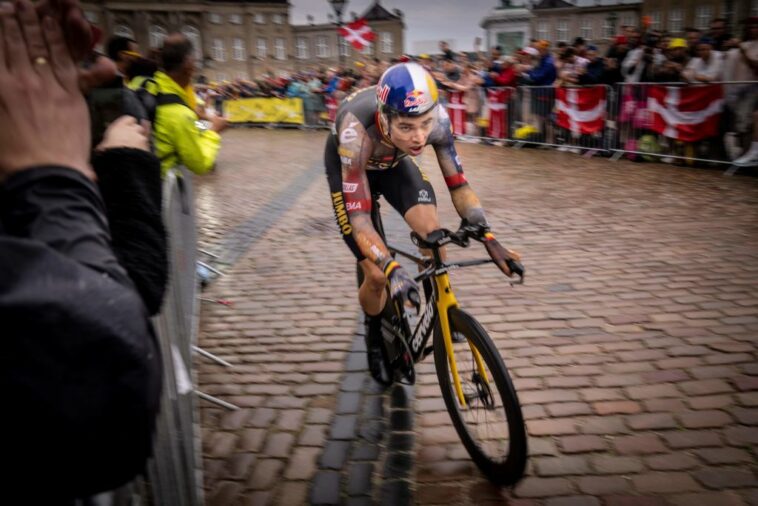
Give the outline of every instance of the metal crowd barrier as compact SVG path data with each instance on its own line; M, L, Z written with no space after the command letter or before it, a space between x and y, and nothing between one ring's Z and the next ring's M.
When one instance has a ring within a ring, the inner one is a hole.
M520 86L516 88L486 88L487 97L479 113L478 123L481 128L477 135L463 134L464 127L453 125L458 137L479 139L484 142L500 140L518 147L537 145L589 155L600 153L611 155L615 161L623 156L640 161L678 162L688 164L701 163L730 165L742 152L742 147L750 144L753 127L753 112L758 101L758 81L732 81L703 84L697 83L621 83L615 86L601 85L557 87L549 86ZM454 98L453 108L449 112L455 124L457 109L465 109L465 101L459 95ZM492 134L493 113L500 116L496 121L503 125L502 134ZM497 111L504 110L505 117Z
M153 319L163 354L164 378L160 412L157 424L154 454L148 465L148 479L150 494L156 504L177 504L193 506L202 504L202 463L199 440L200 436L192 373L192 348L196 342L198 331L198 288L196 280L196 239L194 207L191 176L186 169L173 169L168 172L164 180L163 205L164 220L169 240L169 280L161 312Z
M702 163L731 165L733 159L739 156L739 146L749 137L753 127L752 113L758 100L758 82L748 81L726 81L710 83L619 83L618 88L618 137L616 145L611 148L616 159L622 156L650 161L659 160L670 163L678 160L685 164Z
M164 178L163 197L163 216L168 235L169 255L169 280L160 314L153 319L162 352L164 375L161 409L158 416L153 456L148 463L146 487L150 504L196 506L203 504L202 445L196 396L229 409L237 409L236 406L196 390L197 379L192 364L193 354L198 353L225 366L231 365L197 347L199 323L199 281L197 275L198 257L194 200L191 174L185 167L171 169Z
M483 89L483 98L476 122L479 132L474 135L461 133L465 128L456 124L460 117L455 109L466 109L465 96L460 102L460 96L455 92L452 108L448 105L454 131L459 137L479 139L486 142L503 141L516 146L538 145L579 152L592 153L610 150L615 133L615 111L616 95L612 87L605 85L556 87L550 86L491 87Z

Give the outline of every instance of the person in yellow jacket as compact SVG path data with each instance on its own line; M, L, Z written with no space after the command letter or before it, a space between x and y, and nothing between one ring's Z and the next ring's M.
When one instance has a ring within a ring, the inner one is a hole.
M180 165L197 174L204 174L213 169L220 146L220 134L227 126L226 119L216 116L209 117L210 128L198 127L198 116L195 110L196 100L190 84L195 71L195 64L192 44L183 34L173 33L165 39L160 58L161 68L153 77L157 90L157 105L153 129L156 154L161 159L161 170L164 175L170 168Z

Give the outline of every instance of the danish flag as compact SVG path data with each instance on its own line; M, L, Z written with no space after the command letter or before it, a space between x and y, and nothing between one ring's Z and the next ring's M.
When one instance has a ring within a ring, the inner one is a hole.
M365 18L361 18L351 23L342 26L338 29L338 33L348 41L358 51L362 50L367 46L375 39L375 34L368 25Z
M570 130L574 135L585 134L593 134L602 130L605 123L606 97L606 90L604 86L585 88L566 88L560 87L556 89L556 107L557 111L556 122L560 127Z
M724 107L724 93L721 85L706 85L681 88L661 86L651 86L649 90L647 107L651 115L651 122L650 129L671 138L686 142L695 142L710 137L716 136L719 132L721 114Z

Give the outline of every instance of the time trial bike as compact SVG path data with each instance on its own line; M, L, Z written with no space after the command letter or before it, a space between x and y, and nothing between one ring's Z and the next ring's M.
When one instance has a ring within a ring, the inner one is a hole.
M432 253L429 257L417 255L393 246L387 242L379 209L378 195L373 195L372 222L393 256L402 256L417 264L421 269L415 280L423 289L423 308L417 318L398 302L390 299L382 314L382 358L394 381L411 384L416 382L415 364L433 353L437 376L447 411L460 438L472 459L490 481L499 485L513 485L523 476L527 458L527 440L523 416L516 392L502 357L492 340L479 322L461 308L450 282L449 271L493 262L491 258L451 262L442 260L441 248L450 244L466 248L472 240L482 242L488 230L463 223L456 232L440 228L424 238L411 231L412 242L421 249ZM519 278L511 284L523 284L525 270L519 262L508 258L509 269ZM358 283L362 283L362 270L358 267Z

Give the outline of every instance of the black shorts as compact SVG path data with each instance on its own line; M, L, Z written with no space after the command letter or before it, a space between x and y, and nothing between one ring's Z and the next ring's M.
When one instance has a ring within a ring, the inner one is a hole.
M383 170L366 170L370 190L372 194L381 194L394 209L404 216L410 208L420 204L436 205L436 197L432 186L428 179L417 164L408 156L399 161L395 167ZM345 209L342 191L342 170L335 137L330 135L326 145L325 154L325 161L326 173L336 220L343 237L348 246L359 261L365 259L353 238L348 216Z

